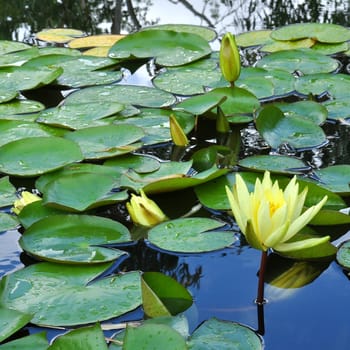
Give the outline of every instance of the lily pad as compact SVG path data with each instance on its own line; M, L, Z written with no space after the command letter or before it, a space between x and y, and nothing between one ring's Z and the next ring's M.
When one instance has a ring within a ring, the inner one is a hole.
M200 36L204 39L208 41L213 41L216 37L216 33L214 29L205 26L201 26L188 24L160 24L142 28L142 31L151 30L169 30L177 32L188 33L195 34Z
M22 50L30 49L31 47L31 46L22 42L11 41L7 40L0 40L0 55L3 55L10 52L14 52Z
M36 101L30 100L21 100L17 99L9 102L0 104L0 118L7 115L18 114L29 113L33 113L38 112L46 108L45 107L42 103Z
M142 143L135 143L138 141L144 136L144 131L139 127L129 124L119 124L121 125L98 126L85 128L65 135L66 138L75 142L80 146L85 159L99 159L108 158L132 152L141 147Z
M18 311L0 307L0 312L1 316L0 323L0 343L18 330L25 326L31 319L33 315L24 313Z
M128 229L118 222L106 218L84 215L54 215L42 219L36 222L29 227L21 237L19 243L23 249L39 259L56 262L67 263L92 264L112 261L127 253L116 249L107 248L106 245L121 243L130 242L130 237Z
M291 73L298 71L302 72L303 74L328 73L335 71L339 66L338 61L330 57L319 54L309 49L300 49L296 50L290 50L275 52L262 58L262 59L257 62L257 66L268 70L273 69L280 69L285 70Z
M41 332L37 333L10 341L0 346L0 350L15 350L19 349L34 350L47 350L49 346L46 335L46 332Z
M61 106L46 109L39 114L36 120L39 123L41 123L64 128L75 129L82 129L88 127L103 125L112 123L112 121L106 118L111 116L123 110L124 106L120 103L108 102L103 103L95 102L90 103L75 103L65 104Z
M91 87L79 90L69 95L65 100L65 104L91 102L107 103L116 102L126 105L131 105L154 108L168 107L175 103L176 101L175 97L171 94L164 91L146 86L126 85L107 85L103 86Z
M267 170L273 173L290 174L302 174L311 169L310 166L308 166L300 159L287 156L277 155L257 155L244 158L238 162L238 165L242 167L257 171L265 171Z
M52 29L46 29L35 34L36 39L47 42L52 42L61 44L66 43L75 38L75 37L79 37L85 35L82 31L74 29L68 28L56 28Z
M52 350L64 350L89 349L104 350L108 350L104 334L99 323L92 326L82 327L72 330L68 332L55 338L52 343L49 349Z
M0 283L1 290L0 299L3 306L16 310L34 315L31 322L38 325L57 326L69 326L87 324L116 317L134 309L141 305L141 297L140 274L136 272L131 272L120 275L93 280L108 268L111 264L102 264L86 266L57 264L53 263L38 263L17 271L4 277Z
M345 214L341 212L333 210L320 210L320 212L314 217L310 223L312 225L320 225L324 226L339 225L343 225L350 224L350 215Z
M161 249L168 251L179 253L194 253L207 252L225 248L234 243L235 239L231 231L224 231L216 230L223 226L223 223L212 219L195 217L197 218L191 218L177 219L162 223L150 229L148 233L148 241Z
M350 270L350 240L348 240L344 242L339 246L336 256L336 259L339 265L340 265L347 270Z
M238 34L235 38L238 46L246 47L253 46L263 45L271 42L272 40L270 36L270 35L272 31L270 30L259 30L255 31L251 31Z
M311 39L307 38L307 39L296 40L290 41L285 41L275 40L272 42L265 44L262 48L261 46L261 51L266 52L271 52L269 53L276 52L286 50L292 50L299 49L308 48L312 47L315 43L315 41Z
M120 59L126 59L131 57L142 58L155 58L157 64L165 66L178 66L192 62L210 54L211 50L208 42L199 35L188 33L169 30L147 30L130 34L113 45L109 52L109 57Z
M35 47L30 48L25 50L21 50L17 52L13 52L5 54L0 56L0 67L13 66L17 66L21 65L26 61L31 59L31 58L39 56L39 49Z
M10 142L0 147L0 172L12 175L25 176L37 176L46 172L57 169L71 163L81 161L83 158L80 148L77 144L69 140L57 137L30 137Z
M16 189L9 180L9 176L5 176L1 178L0 179L0 208L3 207L12 205L15 200L18 199L16 195Z
M6 213L0 212L0 233L3 232L13 229L15 229L17 226L18 228L19 223L18 219L14 216Z
M251 328L238 323L219 320L215 318L211 318L200 325L193 333L188 343L189 348L193 350L208 349L219 349L226 350L232 349L234 343L234 349L241 350L261 350L264 348L262 340Z
M339 25L326 23L298 23L285 26L275 30L271 33L271 37L276 40L295 40L305 38L313 38L320 42L329 43L339 43L344 42L350 40L350 33L349 29Z
M43 204L57 209L76 212L79 212L98 207L114 204L118 202L125 201L128 197L126 191L113 190L119 185L114 176L110 176L106 174L98 174L95 172L78 172L74 174L68 174L62 175L48 183L43 190L44 191Z
M350 165L346 164L339 164L316 170L315 169L315 173L320 182L320 186L324 187L331 191L341 195L350 195Z
M320 54L327 55L333 55L339 53L344 52L348 50L348 43L346 42L342 42L344 43L336 43L332 44L328 43L316 43L312 48L312 49Z
M278 108L273 106L267 106L261 110L256 121L256 128L273 149L277 149L281 145L285 144L295 149L305 149L319 147L326 142L326 137L322 129L317 125L311 121L306 119L294 116L293 118L286 117L282 111Z
M350 119L350 101L346 98L339 98L341 99L331 100L327 101L322 104L327 110L328 112L328 119L333 120L339 121L346 120Z
M77 48L82 49L80 48L101 47L110 47L116 42L124 37L125 37L125 35L115 34L116 35L106 34L104 35L92 35L80 38L77 38L72 40L68 43L68 47L73 48Z

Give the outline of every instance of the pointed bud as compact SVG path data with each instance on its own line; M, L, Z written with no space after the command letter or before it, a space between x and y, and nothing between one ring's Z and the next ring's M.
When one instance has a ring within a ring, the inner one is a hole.
M127 209L132 220L135 224L147 227L151 227L168 219L166 216L154 201L148 198L144 192L141 189L140 192L141 196L139 196L132 194L131 200L126 205Z
M172 139L175 145L180 146L187 146L189 143L187 136L178 122L176 118L172 113L169 118L170 120L170 131Z
M23 191L20 198L14 202L14 205L12 209L11 208L12 212L18 215L25 206L33 202L41 200L42 199L38 196L32 193L27 191Z
M220 51L220 67L223 75L225 79L233 85L234 81L236 81L240 75L241 65L239 52L236 44L235 37L230 33L226 33L222 39Z

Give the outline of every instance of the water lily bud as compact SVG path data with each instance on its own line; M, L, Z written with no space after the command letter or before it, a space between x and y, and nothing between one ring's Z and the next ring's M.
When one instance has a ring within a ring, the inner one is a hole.
M176 118L172 113L169 118L170 120L170 131L172 139L175 145L180 146L187 146L189 143L187 136L178 122Z
M14 205L12 209L11 208L12 212L18 215L25 206L33 202L41 200L42 199L38 196L32 193L27 191L23 191L20 198L14 202Z
M236 44L235 37L230 33L226 33L222 39L221 43L220 54L220 67L223 75L225 79L233 85L233 84L238 78L240 74L241 66L239 51Z
M295 175L283 191L276 180L273 184L269 172L265 172L262 182L257 178L254 191L249 193L247 186L242 178L238 173L236 176L236 183L232 191L226 186L226 190L231 208L236 221L242 232L251 246L262 251L266 251L271 248L278 252L289 252L312 247L322 244L329 241L329 236L318 238L309 238L302 240L291 242L290 240L304 227L313 219L327 200L327 195L317 204L302 212L307 192L307 187L299 194L299 187Z
M154 201L148 198L144 192L141 189L140 192L141 196L139 196L132 194L131 200L126 205L127 209L132 220L135 224L147 227L151 227L155 225L168 219L166 216Z

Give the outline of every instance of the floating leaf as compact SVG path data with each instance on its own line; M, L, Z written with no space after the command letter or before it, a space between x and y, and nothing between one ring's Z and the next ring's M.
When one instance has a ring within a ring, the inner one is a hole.
M316 170L315 169L315 173L320 182L320 186L324 187L333 192L337 193L341 195L349 195L350 191L350 165L346 164L339 164Z
M81 215L53 215L42 219L36 222L29 227L22 236L19 242L22 248L26 251L40 259L56 262L69 263L98 263L111 261L118 258L125 253L117 249L110 249L104 246L111 244L130 242L130 237L128 229L118 222L105 218L93 216Z
M111 46L116 42L126 36L118 34L120 35L114 34L116 35L107 34L109 35L92 35L80 38L77 38L72 40L68 43L68 47L73 48L79 48L100 47L109 47Z
M9 214L0 212L0 232L4 232L15 228L18 227L19 223L18 219L14 216Z
M336 259L339 265L340 265L347 270L350 270L350 240L346 240L348 241L344 241L339 247L336 255Z
M279 28L271 32L271 37L276 40L295 40L309 37L310 38L315 38L318 42L333 43L339 43L344 42L350 40L350 33L349 29L339 25L326 23L300 23L296 24L293 24Z
M296 50L290 50L275 52L262 58L262 59L257 62L257 67L259 67L270 70L271 69L280 69L285 70L291 73L298 71L302 72L304 74L327 73L335 71L339 65L338 61L332 58L327 56L321 55L309 49L300 49Z
M193 303L192 297L188 291L180 284L177 281L170 277L158 272L145 272L142 277L142 282L141 282L143 298L143 308L146 314L150 317L166 316L179 314L189 308Z
M22 42L11 41L7 40L0 40L0 55L3 55L10 52L14 52L22 50L30 49L31 47L31 46Z
M210 319L201 324L194 332L189 340L188 345L191 350L210 349L232 349L234 343L234 349L241 350L262 350L263 346L262 339L249 327L237 323L219 320L215 318L210 318Z
M68 350L87 349L104 350L108 350L104 334L99 324L95 324L94 326L80 327L82 328L75 329L55 338L49 348L51 350Z
M317 43L312 47L312 51L313 50L320 54L327 55L331 55L346 51L348 50L348 43L346 42L342 42L344 43L337 43L333 44L327 43Z
M74 92L65 99L65 103L74 103L95 102L104 103L117 102L126 105L133 105L153 108L168 107L177 101L173 95L159 89L144 86L128 85L108 85L104 86L90 87Z
M21 100L17 99L9 102L0 104L0 119L4 116L15 114L29 113L33 113L38 112L46 108L45 107L42 103L36 101L30 100Z
M0 322L0 343L18 330L25 326L31 319L32 315L13 310L0 307L0 313L1 317Z
M18 199L16 195L16 189L11 183L8 176L3 176L5 177L0 178L0 207L3 207L12 205L15 200Z
M283 144L289 145L295 149L304 149L318 147L326 142L326 137L322 129L311 121L295 116L292 118L286 117L282 111L278 108L273 106L267 106L261 110L256 121L256 127L259 132L269 144L272 148L276 149Z
M81 151L78 145L72 141L57 137L28 137L26 138L10 142L0 147L0 172L12 175L25 176L36 176L59 168L71 163L81 161L83 158Z
M222 222L206 218L185 218L183 219L177 219L162 223L149 230L148 235L148 241L161 249L173 252L190 253L208 252L211 251L224 248L231 245L235 240L232 232L215 230L223 226Z
M141 142L136 144L144 135L143 129L134 125L123 124L125 125L120 125L98 126L85 128L65 135L66 138L75 142L80 146L85 159L98 159L109 158L131 152L142 146Z
M346 98L339 98L341 99L331 100L327 101L322 104L327 110L328 112L328 119L339 121L343 120L347 120L350 119L350 101Z
M124 59L132 57L141 58L151 58L155 57L157 64L165 66L176 66L186 64L199 59L210 54L211 50L207 41L200 36L193 34L182 32L177 32L170 30L147 30L130 34L113 45L109 52L109 57L120 59Z
M302 40L285 41L275 40L264 45L261 49L261 51L268 52L276 52L286 50L292 50L312 47L315 43L315 41L311 39L300 39Z
M268 43L272 41L271 36L270 38L271 30L258 30L256 31L252 31L246 32L236 35L236 42L238 46L246 47L253 46L263 45Z
M16 350L20 349L31 350L47 350L49 346L46 335L46 332L40 332L31 335L8 342L0 346L0 350Z
M33 314L34 316L31 322L35 324L53 326L68 326L86 324L104 320L119 316L140 306L141 302L141 295L140 276L138 272L131 272L116 276L103 278L90 282L108 268L111 264L102 264L86 266L56 264L52 263L38 263L17 271L4 277L0 283L1 290L0 299L3 306L19 311Z
M320 210L318 214L311 220L310 224L313 225L319 225L326 226L337 225L350 224L350 215L345 214L338 211L332 210Z
M52 29L46 29L35 34L36 39L47 42L64 43L66 43L73 39L73 38L83 36L84 34L82 31L74 29L68 28L56 28Z

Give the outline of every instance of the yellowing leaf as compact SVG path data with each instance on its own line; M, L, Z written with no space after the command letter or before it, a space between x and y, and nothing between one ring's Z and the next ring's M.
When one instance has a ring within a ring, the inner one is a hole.
M99 47L110 47L116 42L124 37L124 35L91 35L93 36L88 36L72 40L68 45L71 48L80 48Z

